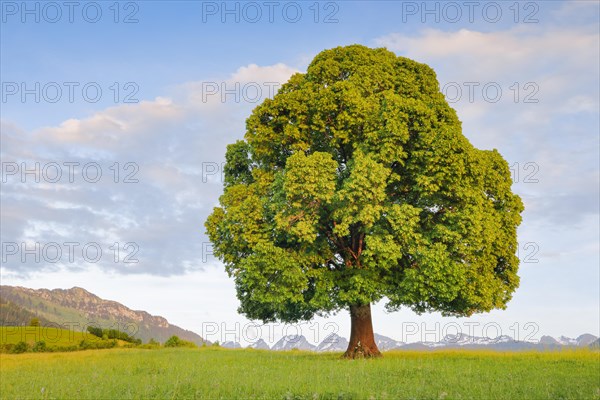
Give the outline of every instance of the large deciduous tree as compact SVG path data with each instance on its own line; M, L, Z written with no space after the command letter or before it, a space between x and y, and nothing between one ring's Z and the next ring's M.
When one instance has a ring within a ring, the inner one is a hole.
M461 132L461 122L442 94L432 68L384 50L354 45L323 51L315 57L305 73L295 73L274 97L257 106L247 121L245 139L227 146L224 189L219 205L207 219L206 227L216 255L224 262L228 274L234 278L240 303L239 311L254 320L294 322L347 309L351 317L351 334L346 357L381 355L374 340L370 305L385 298L390 311L405 306L419 313L433 311L452 316L463 316L505 307L519 283L516 232L523 206L519 197L511 192L511 175L507 163L496 150L476 150Z

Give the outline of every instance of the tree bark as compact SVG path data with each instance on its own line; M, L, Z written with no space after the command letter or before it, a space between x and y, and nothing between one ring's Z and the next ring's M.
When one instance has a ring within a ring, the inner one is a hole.
M350 306L351 324L351 333L348 347L344 355L345 358L350 358L354 359L359 358L381 357L381 354L375 342L372 324L371 311L370 303L366 305L358 305Z

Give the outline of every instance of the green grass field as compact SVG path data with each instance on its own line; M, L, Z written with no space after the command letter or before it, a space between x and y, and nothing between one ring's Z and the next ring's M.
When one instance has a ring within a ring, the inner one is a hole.
M389 352L382 359L352 361L340 359L340 354L319 354L304 352L276 352L249 350L231 350L207 347L198 349L163 349L153 350L131 349L92 350L69 353L0 354L0 395L7 399L92 399L140 399L216 398L269 399L550 399L600 399L600 353L588 350L549 352L513 352L509 353L473 351Z
M105 340L95 336L87 332L82 332L75 330L68 330L51 327L18 326L20 327L0 327L0 353L14 353L18 342L25 342L29 347L24 351L75 351L84 348L102 348L111 347L126 346L129 344L122 340ZM36 350L35 347L36 342L43 342L44 350Z
M76 345L84 339L94 339L93 335L86 332L82 332L71 330L60 329L53 327L42 327L23 326L19 327L0 327L0 344L15 344L21 341L32 344L38 341L45 341L48 345L63 346Z

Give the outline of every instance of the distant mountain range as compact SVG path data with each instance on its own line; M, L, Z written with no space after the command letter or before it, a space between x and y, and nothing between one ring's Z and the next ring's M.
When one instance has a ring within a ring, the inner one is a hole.
M275 351L282 350L289 350L293 349L304 350L315 350L315 346L309 343L305 337L301 335L288 335L283 337L270 348Z
M261 338L255 342L249 345L248 348L251 348L261 350L270 350L270 346Z
M590 334L583 334L575 339L569 338L562 336L556 339L552 337L548 336L542 336L539 341L541 344L550 345L575 346L587 346L593 343L598 341L598 337Z
M1 285L0 290L0 326L12 326L27 325L33 317L38 318L42 326L49 326L58 325L73 329L84 329L88 325L94 325L107 329L118 329L129 333L145 342L152 338L158 341L163 342L173 335L200 345L204 342L203 338L193 332L171 324L163 317L151 315L144 311L135 311L117 302L103 299L79 287L74 287L70 289L33 289Z
M151 315L144 311L134 311L117 302L102 299L82 288L76 287L69 289L33 289L2 285L0 289L0 326L15 326L26 325L34 318L38 318L42 326L79 324L80 328L92 323L103 328L119 328L146 342L151 338L163 342L173 335L200 345L204 342L203 338L193 332L171 324L163 317ZM438 342L426 341L411 343L406 343L375 333L375 341L380 351L399 350L428 350L442 348L481 348L503 350L524 350L528 349L549 350L567 347L589 347L600 348L600 338L590 334L583 334L576 338L542 336L538 342L518 341L509 336L500 336L493 339L462 334L448 335ZM340 352L345 351L349 340L332 332L317 345L312 345L303 335L286 335L270 347L262 338L249 345L248 348L279 351L296 349L323 352L333 351ZM241 344L234 341L226 341L220 345L227 348L242 348ZM131 329L121 329L127 326Z
M556 339L549 336L543 336L539 342L516 341L511 336L502 336L492 339L461 334L455 335L448 335L438 342L424 342L406 343L375 333L375 340L380 351L399 350L430 350L444 348L492 349L499 350L525 350L529 349L548 350L570 347L600 347L600 339L594 335L588 334L581 335L575 339L563 337ZM345 351L348 345L348 340L336 334L329 334L318 346L311 345L303 335L293 335L285 336L273 345L270 350L280 351L297 349L321 352L334 351ZM251 348L269 349L267 344L261 339L247 347ZM229 342L225 347L238 348L242 346L238 343Z
M348 340L334 333L329 334L317 347L316 345L315 351L321 352L326 351L345 351L349 344Z
M404 342L397 341L391 338L376 333L374 334L375 338L375 341L380 351L384 351L396 349L406 345Z

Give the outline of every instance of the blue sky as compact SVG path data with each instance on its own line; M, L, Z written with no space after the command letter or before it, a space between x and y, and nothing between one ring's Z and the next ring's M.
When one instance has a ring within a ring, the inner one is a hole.
M27 2L28 14L20 2L2 1L1 45L2 223L2 284L53 288L79 286L137 309L143 309L200 333L216 322L220 328L209 340L222 340L223 328L229 329L228 340L248 321L237 314L233 283L208 251L203 223L221 193L220 169L226 145L244 136L244 120L259 102L253 90L260 89L264 99L269 87L286 81L293 72L302 72L313 57L323 49L355 43L386 48L429 65L437 72L440 86L463 122L463 132L477 148L498 148L514 170L514 190L522 196L527 207L519 233L522 283L507 309L464 319L443 318L435 314L418 316L407 310L387 315L380 304L375 307L375 331L409 342L422 339L416 335L406 338L406 324L418 324L420 334L457 322L466 331L469 321L501 328L502 334L572 336L587 332L600 335L599 214L599 5L596 1L486 2L226 2L161 1L76 3L72 23L64 3ZM348 315L315 320L323 334L326 322L333 322L343 336L349 333ZM84 246L103 249L99 261L80 253ZM40 163L40 182L31 174L22 176L22 167L33 168ZM24 253L22 246L39 246L40 261ZM58 164L63 175L57 183L50 179ZM79 244L70 260L65 242ZM68 178L68 163L75 163L72 182ZM49 244L58 242L62 257L55 261L56 248ZM97 182L90 182L97 169L103 173ZM128 253L138 263L126 263L123 259ZM275 328L275 336L282 336L284 327ZM21 98L23 88L33 91ZM74 87L72 102L67 88Z

